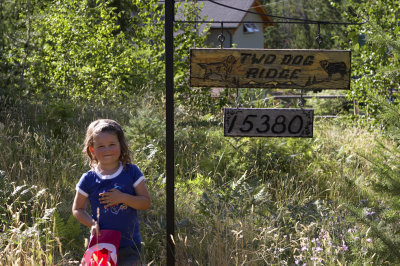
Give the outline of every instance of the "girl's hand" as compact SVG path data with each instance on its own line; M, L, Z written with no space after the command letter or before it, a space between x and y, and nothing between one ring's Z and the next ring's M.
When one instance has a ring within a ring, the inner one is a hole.
M93 236L97 234L99 237L100 235L100 229L98 223L95 221L94 225L92 225L91 230L91 235Z
M118 204L122 203L121 200L123 197L123 193L118 190L114 188L107 192L99 193L100 199L100 203L106 206L103 207L106 208L118 205Z

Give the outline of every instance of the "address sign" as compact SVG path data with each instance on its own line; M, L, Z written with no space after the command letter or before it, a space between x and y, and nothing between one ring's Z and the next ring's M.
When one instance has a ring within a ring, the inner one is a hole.
M284 108L280 109L268 108L224 108L224 136L259 137L313 137L313 121L314 109L300 109Z
M193 87L215 87L238 88L266 88L289 89L349 89L350 85L350 50L330 50L282 49L236 49L196 48L190 50L190 85Z

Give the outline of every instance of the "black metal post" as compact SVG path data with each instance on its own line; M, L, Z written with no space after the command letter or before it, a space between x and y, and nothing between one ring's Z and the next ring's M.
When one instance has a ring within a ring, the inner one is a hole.
M174 18L174 0L166 0L165 3L165 69L166 79L165 83L166 89L166 102L165 106L166 110L166 216L167 258L167 266L175 265L175 257L174 230L174 181L175 177L174 172L174 68L174 38L173 34Z

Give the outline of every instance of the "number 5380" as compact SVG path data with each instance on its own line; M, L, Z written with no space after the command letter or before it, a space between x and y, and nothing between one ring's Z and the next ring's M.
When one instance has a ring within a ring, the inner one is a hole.
M279 109L263 108L263 109L225 108L224 125L224 136L261 136L282 137L286 136L291 137L312 137L313 110L309 109Z

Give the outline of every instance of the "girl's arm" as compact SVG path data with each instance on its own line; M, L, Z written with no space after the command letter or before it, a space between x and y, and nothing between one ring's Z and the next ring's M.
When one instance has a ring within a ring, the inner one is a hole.
M98 232L99 231L99 227L96 221L92 219L92 218L86 211L86 209L88 198L77 191L75 197L72 208L72 212L74 217L81 223L91 229L91 233L94 234L94 232Z
M120 191L116 189L112 189L107 192L100 193L100 203L105 205L105 208L111 207L120 204L124 204L132 208L139 210L145 210L149 208L151 204L150 195L144 180L138 184L135 188L136 195L131 195Z

